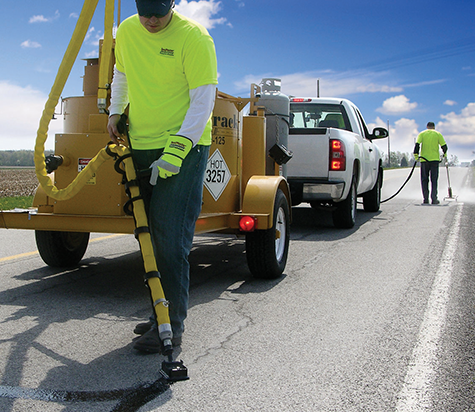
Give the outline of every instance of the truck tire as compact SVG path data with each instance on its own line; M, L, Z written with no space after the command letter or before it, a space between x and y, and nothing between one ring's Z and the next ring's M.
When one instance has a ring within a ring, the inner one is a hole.
M37 247L41 257L46 264L53 267L71 267L77 265L84 255L88 245L90 233L86 232L70 232L46 231L36 230L35 235Z
M372 190L368 192L363 195L363 206L365 212L378 212L380 208L381 196L382 176L381 169L378 173L377 180Z
M340 228L351 228L355 226L356 220L357 200L356 183L356 179L354 175L353 175L349 192L347 198L341 202L335 203L336 209L333 211L332 216L333 222L335 227Z
M272 279L281 276L285 268L287 260L289 246L290 232L290 213L289 204L287 199L283 192L279 189L276 194L274 205L273 227L266 230L258 230L246 234L246 253L248 266L253 276L257 278Z

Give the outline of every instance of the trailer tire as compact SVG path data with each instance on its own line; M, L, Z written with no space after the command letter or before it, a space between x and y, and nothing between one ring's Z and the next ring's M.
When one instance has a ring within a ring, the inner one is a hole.
M340 228L353 228L356 222L357 198L356 183L356 179L355 175L353 175L349 192L347 198L343 201L335 204L336 208L333 212L332 215L333 222L335 227Z
M41 257L46 264L53 267L72 267L78 264L84 255L88 245L90 233L86 232L72 232L46 231L36 230L35 235L37 247Z
M248 266L254 278L272 279L280 277L284 270L286 265L288 254L290 234L290 210L288 200L282 191L278 188L274 203L273 224L272 228L265 230L258 230L246 234L246 253Z

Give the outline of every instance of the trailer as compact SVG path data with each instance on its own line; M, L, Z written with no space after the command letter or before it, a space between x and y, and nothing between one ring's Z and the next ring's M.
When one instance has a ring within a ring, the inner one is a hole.
M114 2L106 1L105 39L101 42L99 57L86 60L82 95L62 99L63 133L55 135L54 155L44 158L44 147L49 123L94 12L97 1L86 1L72 39L59 70L40 123L35 150L36 173L40 182L35 194L32 208L21 210L0 211L0 227L11 229L34 229L38 252L46 264L56 267L70 267L78 264L85 254L91 232L133 234L136 227L123 173L124 159L117 152L128 148L115 149L117 153L112 153L107 127L108 116L105 109L109 105L113 60L112 16ZM292 156L286 149L288 133L289 98L281 93L279 79L264 79L260 85L252 84L249 98L234 97L218 90L213 115L212 143L205 176L202 211L196 223L195 233L231 233L245 238L247 263L253 276L260 278L277 278L283 273L288 256L291 213L290 191L285 174L285 164ZM243 115L243 109L250 104L249 115Z

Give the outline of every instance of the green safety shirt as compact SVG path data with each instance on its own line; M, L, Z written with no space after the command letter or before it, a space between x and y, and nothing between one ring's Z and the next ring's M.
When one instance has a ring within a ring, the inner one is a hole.
M122 22L117 30L115 52L117 70L125 73L127 80L129 105L129 133L133 149L144 150L161 148L165 146L170 135L177 133L182 124L190 104L189 90L210 84L217 84L217 69L216 54L213 40L204 27L174 11L171 21L166 28L156 33L150 33L140 22L138 15L134 15ZM202 145L211 145L211 117L198 143Z
M446 144L442 134L432 129L427 129L419 134L417 139L417 143L420 144L421 149L420 154L421 161L426 161L423 159L427 159L427 161L440 161L440 155L439 146L442 146Z

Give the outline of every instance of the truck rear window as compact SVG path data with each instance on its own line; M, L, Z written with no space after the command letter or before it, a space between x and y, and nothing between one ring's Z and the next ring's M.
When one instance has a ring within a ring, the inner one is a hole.
M342 105L334 104L310 103L290 103L290 128L292 134L292 129L306 129L327 128L331 127L352 131L346 111Z

